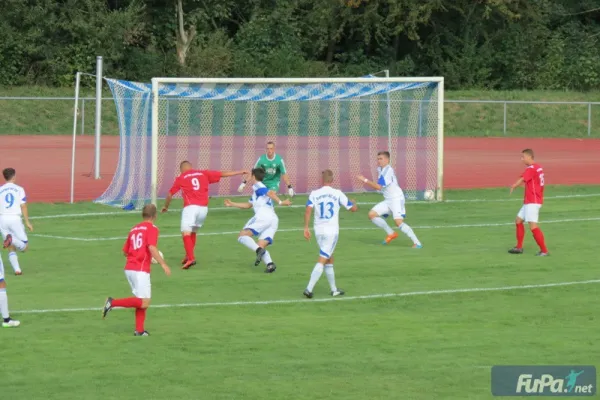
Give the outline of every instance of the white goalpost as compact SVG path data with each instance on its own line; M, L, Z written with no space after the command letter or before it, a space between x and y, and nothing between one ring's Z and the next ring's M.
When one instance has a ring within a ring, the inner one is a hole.
M157 200L165 195L181 161L186 158L199 168L227 170L251 167L269 139L276 142L278 152L283 156L298 193L308 192L316 187L320 171L326 168L334 170L337 185L346 192L362 192L366 189L353 178L358 173L374 175L377 151L389 151L400 184L409 199L423 200L425 191L434 190L437 200L443 200L443 129L444 79L440 77L368 77L359 78L153 78L151 84L107 79L115 100L121 138L119 164L111 185L97 201L104 204L135 207ZM226 181L211 189L211 195L235 195L239 182Z

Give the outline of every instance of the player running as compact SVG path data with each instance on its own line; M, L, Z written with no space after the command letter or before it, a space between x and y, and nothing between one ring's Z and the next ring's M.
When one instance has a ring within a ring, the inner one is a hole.
M358 175L357 179L374 189L381 192L384 196L384 200L376 205L370 210L368 215L371 221L386 232L387 236L383 242L384 245L389 243L398 237L398 233L391 228L382 217L386 218L391 214L398 228L413 241L413 248L422 248L422 244L418 239L411 227L403 222L406 216L405 207L405 198L402 190L399 186L393 169L390 164L390 153L387 151L381 151L377 153L378 173L378 178L377 182L370 181L362 175Z
M161 212L167 212L170 204L174 195L181 190L184 203L181 220L181 226L182 238L186 255L182 261L182 269L188 269L196 264L194 252L196 243L197 229L202 227L208 212L209 192L209 185L215 183L219 182L221 178L248 174L248 171L222 171L200 170L192 169L191 163L187 161L183 161L180 165L180 170L181 174L176 178L167 196Z
M252 170L252 177L256 182L253 186L253 194L249 201L244 203L237 203L227 199L224 201L225 206L243 209L253 208L255 216L248 221L238 237L238 242L249 248L256 253L255 267L262 261L266 264L266 273L271 273L275 271L276 267L266 247L273 243L274 236L278 228L278 218L274 210L273 201L283 206L288 206L292 204L289 199L283 201L279 198L274 190L270 190L262 183L265 176L265 171L261 168L256 168ZM254 235L259 236L256 243L252 238Z
M545 242L544 235L538 225L539 213L543 203L544 181L544 175L543 168L534 161L534 152L530 149L522 150L521 159L527 167L519 179L510 187L510 194L519 186L524 184L524 203L519 212L515 221L516 227L517 245L508 252L512 254L522 254L525 234L524 222L527 222L535 240L540 249L536 256L548 256L549 254Z
M2 322L1 326L4 328L8 328L17 327L20 325L20 321L12 319L10 316L8 307L7 288L6 282L4 278L4 266L0 255L0 314L2 318Z
M0 187L0 229L3 239L3 247L9 250L8 259L14 271L15 275L22 275L16 250L23 252L27 250L28 246L28 238L23 223L22 218L30 231L33 231L33 227L29 220L25 190L20 186L15 184L16 178L16 171L12 168L5 168L3 173L6 183Z
M152 257L160 264L167 276L171 274L170 269L160 254L157 246L159 231L154 224L157 214L156 206L152 204L145 205L142 212L143 221L131 229L123 247L123 252L127 259L125 269L125 274L135 297L115 299L108 297L103 308L102 314L103 320L114 307L135 308L135 315L136 327L133 336L150 336L144 327L146 311L150 304L151 296L151 284L150 275Z
M261 155L253 168L263 168L265 171L265 177L263 183L268 189L277 192L279 191L281 178L283 179L288 189L288 194L291 198L295 194L288 175L283 158L279 155L275 153L275 142L269 141L266 146L266 154ZM238 188L238 192L242 192L248 182L245 179Z
M345 292L336 286L333 264L334 260L333 255L338 240L339 232L339 211L341 206L353 212L357 211L358 207L354 202L350 201L344 193L337 189L330 187L333 180L333 174L331 170L326 170L322 172L322 187L310 193L306 207L304 219L304 236L308 241L311 236L309 225L312 209L315 208L314 223L315 238L320 249L318 260L313 270L307 287L302 294L308 298L312 298L314 287L320 278L324 270L330 286L332 296L344 295Z

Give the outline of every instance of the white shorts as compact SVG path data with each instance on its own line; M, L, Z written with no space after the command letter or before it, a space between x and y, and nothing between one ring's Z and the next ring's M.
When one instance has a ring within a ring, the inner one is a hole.
M181 232L196 232L198 228L202 227L207 215L208 211L208 207L195 205L189 205L184 208L182 212L181 223Z
M375 205L371 210L374 211L380 216L386 218L391 215L394 220L399 219L405 219L406 215L405 206L405 198L398 198L396 199L387 199Z
M322 257L331 258L332 257L338 240L339 234L315 234L315 237L320 250L319 253Z
M133 293L135 297L144 299L145 298L151 299L151 285L150 274L146 272L138 271L125 270L125 274Z
M278 218L275 214L274 216L255 216L249 220L246 224L243 229L248 230L252 232L254 236L258 236L258 240L264 240L272 244L275 234L278 228Z
M0 215L0 231L4 240L8 234L9 234L21 241L27 244L28 238L21 217L17 215Z
M521 208L517 215L518 217L526 222L532 222L537 223L539 220L539 212L542 205L540 204L524 204Z

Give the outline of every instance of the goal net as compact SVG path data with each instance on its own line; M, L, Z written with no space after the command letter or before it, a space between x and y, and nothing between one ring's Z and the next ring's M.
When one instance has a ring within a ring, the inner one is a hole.
M354 177L359 174L376 179L376 153L389 150L398 181L408 199L421 200L426 189L435 191L439 201L442 197L443 109L443 78L372 78L216 79L154 78L151 84L107 79L116 104L120 134L120 157L112 182L97 202L106 204L139 208L144 204L166 196L182 160L188 160L198 169L230 170L249 169L264 152L267 141L275 141L277 153L285 160L287 172L297 193L306 193L319 187L321 170L331 169L334 173L335 184L345 192L362 192L368 189ZM232 177L210 187L211 196L236 195L240 181Z

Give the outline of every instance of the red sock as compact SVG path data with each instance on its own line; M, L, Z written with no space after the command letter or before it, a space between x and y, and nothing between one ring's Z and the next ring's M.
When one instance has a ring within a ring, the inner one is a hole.
M112 307L134 308L138 308L142 306L142 299L134 297L128 297L130 298L113 299L112 303Z
M191 236L192 238L192 242L195 249L196 244L196 240L197 236L196 232L192 232Z
M543 233L540 228L536 228L532 230L532 233L536 242L540 248L541 252L545 253L549 252L548 251L546 247L545 241Z
M183 238L184 247L186 252L187 259L190 261L195 260L194 251L194 247L193 240L191 235L184 235Z
M523 224L524 223L517 223L516 226L516 231L517 243L516 248L522 248L525 235L525 228Z
M136 327L136 331L139 332L144 332L144 325L146 314L146 309L138 308L137 308L135 312Z

